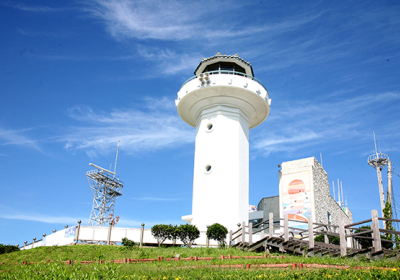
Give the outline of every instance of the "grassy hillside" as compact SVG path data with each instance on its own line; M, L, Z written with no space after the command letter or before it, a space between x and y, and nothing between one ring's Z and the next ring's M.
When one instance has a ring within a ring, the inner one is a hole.
M297 256L284 255L282 259L275 255L275 257L253 259L243 258L245 256L261 256L265 253L250 253L234 249L190 248L171 247L167 248L137 248L129 249L125 247L98 245L77 245L78 246L43 247L0 255L0 275L0 279L142 279L173 279L177 280L186 279L261 279L265 278L300 279L329 279L334 278L339 279L400 279L399 261L387 260L372 262L365 260L356 260L339 258L321 257L308 258ZM179 254L181 259L192 256L203 257L214 257L214 260L190 261L165 261L158 262L121 264L107 263L80 264L81 261L118 260L125 258L136 259L157 259L157 257L172 258ZM314 268L292 269L292 263L337 265L350 267L342 269L330 267L320 268ZM265 264L290 264L289 268L266 268ZM220 259L221 255L243 256L237 259ZM68 260L78 260L76 264L68 265L61 262ZM23 261L30 262L39 262L35 264L22 265ZM47 259L55 262L47 264ZM250 269L245 268L250 263ZM389 269L381 269L385 267Z

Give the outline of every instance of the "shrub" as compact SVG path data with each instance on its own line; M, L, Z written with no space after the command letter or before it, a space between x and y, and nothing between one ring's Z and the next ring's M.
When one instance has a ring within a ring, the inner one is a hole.
M161 246L163 242L167 239L171 239L172 238L174 234L175 228L171 225L157 224L159 225L154 225L151 229L151 234L157 239L158 245L159 246Z
M134 241L131 240L125 237L122 240L122 245L131 249L133 248L135 244Z
M200 232L196 226L194 225L186 224L182 224L184 225L180 225L176 230L178 238L184 243L184 245L190 248L192 245L193 241L199 237L200 236Z
M19 248L16 246L10 245L6 245L0 244L0 254L11 253L9 252L19 251Z
M209 227L208 228L206 234L209 239L216 240L218 243L220 248L226 247L225 246L225 241L228 231L226 227L218 223L215 223Z
M329 242L330 244L339 245L340 245L340 238L336 236L328 236ZM314 239L314 241L319 242L325 242L325 238L323 234L321 234L317 236Z

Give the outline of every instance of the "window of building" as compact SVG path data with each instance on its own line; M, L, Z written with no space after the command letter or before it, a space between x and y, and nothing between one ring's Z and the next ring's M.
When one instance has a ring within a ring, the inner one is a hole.
M217 62L219 63L212 64L206 67L204 71L205 72L210 72L215 71L222 72L222 74L225 70L225 72L232 71L243 73L245 73L245 69L241 67L234 63L221 62Z

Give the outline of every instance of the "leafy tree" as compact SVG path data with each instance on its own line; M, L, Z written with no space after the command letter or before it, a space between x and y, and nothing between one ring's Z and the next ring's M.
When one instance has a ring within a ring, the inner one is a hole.
M6 245L0 244L0 255L3 254L12 252L17 251L19 251L19 248L16 246L10 245Z
M360 243L363 249L367 248L372 247L372 239L368 239L360 238L360 236L371 237L372 237L372 233L365 233L358 236L353 237ZM387 236L381 235L382 247L388 249L392 249L393 247L393 243L391 242L384 241L385 239L388 240ZM358 233L366 230L370 230L371 228L371 226L361 226L360 228L355 231L355 233Z
M200 237L200 232L196 226L194 225L187 224L183 224L176 228L178 238L184 243L184 245L190 248L191 247L194 240Z
M389 204L389 194L388 192L386 200L385 207L383 210L384 218L391 219L392 219L392 214L393 214L392 210L392 206L390 202ZM385 235L387 240L393 240L394 238L394 241L400 242L400 240L399 235L394 235L390 233L386 233ZM392 224L392 221L385 221L386 223L386 229L388 230L395 231L395 230ZM400 249L400 244L396 243L395 245L395 249Z
M122 245L131 249L133 248L135 244L134 241L131 240L125 237L122 240Z
M328 236L329 242L330 244L339 245L340 245L340 238L336 236ZM325 238L323 234L321 234L317 236L314 239L314 241L319 242L325 242Z
M167 239L170 239L174 233L175 230L173 226L172 225L156 224L158 225L154 225L151 229L151 233L157 240L159 247L161 246L163 242Z
M228 231L226 227L218 223L215 223L209 227L208 228L206 234L209 239L216 240L218 243L220 248L226 247L225 246L225 241Z
M170 238L171 240L175 240L178 239L178 229L177 225L173 226L171 224L172 229L171 227L171 234Z

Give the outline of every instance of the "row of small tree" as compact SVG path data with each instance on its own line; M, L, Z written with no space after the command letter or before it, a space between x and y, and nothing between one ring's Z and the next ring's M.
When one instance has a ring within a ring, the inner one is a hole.
M8 245L0 244L0 255L3 254L12 252L16 251L20 251L19 250L18 246L10 245Z
M175 226L162 224L157 224L159 225L154 225L151 229L151 234L155 237L160 247L166 239L174 240L178 239L181 240L184 245L188 247L191 247L194 241L200 236L200 232L197 227L193 225L185 224L179 226Z
M151 229L151 233L157 241L160 247L166 239L173 240L179 239L185 246L190 248L195 240L200 237L200 232L196 226L188 224L183 224L179 226L175 226L162 224L157 224L159 225L154 225ZM226 228L222 225L216 223L207 228L207 238L217 241L220 247L225 247L225 239L228 232Z

